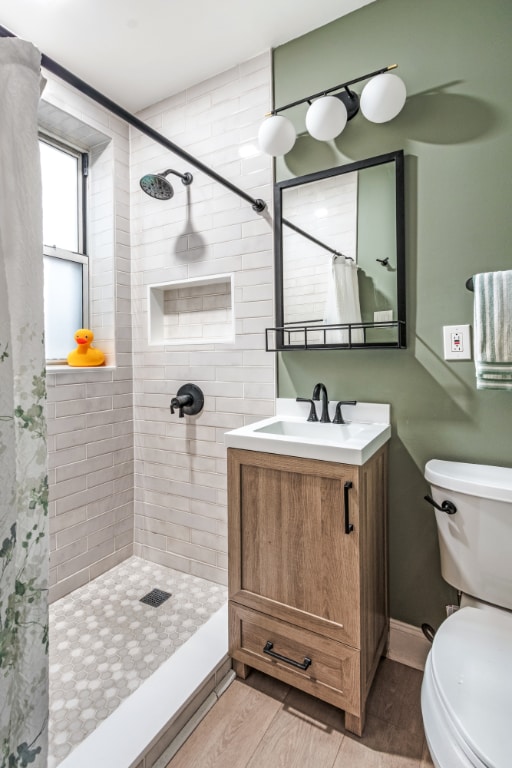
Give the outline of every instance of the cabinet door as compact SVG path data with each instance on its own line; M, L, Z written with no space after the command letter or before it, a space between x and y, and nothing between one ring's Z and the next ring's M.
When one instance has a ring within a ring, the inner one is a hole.
M336 464L240 451L234 459L230 475L230 508L238 510L230 517L230 527L235 523L240 544L239 564L235 581L230 582L231 598L257 609L359 647L359 612L360 592L359 571L358 476L357 469ZM345 527L345 502L348 497L351 532L347 533ZM345 482L352 485L345 492Z

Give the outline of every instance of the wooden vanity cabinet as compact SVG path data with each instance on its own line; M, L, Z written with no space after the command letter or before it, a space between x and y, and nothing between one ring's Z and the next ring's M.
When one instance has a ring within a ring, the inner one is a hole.
M361 736L364 725L366 699L388 636L387 580L387 446L382 447L363 467L228 448L229 580L229 646L235 672L243 679L253 667L345 710L345 728Z

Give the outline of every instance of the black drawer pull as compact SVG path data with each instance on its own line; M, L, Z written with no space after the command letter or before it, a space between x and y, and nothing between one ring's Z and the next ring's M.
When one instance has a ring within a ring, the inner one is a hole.
M347 481L344 485L344 514L345 530L345 534L350 534L354 529L353 524L349 522L349 491L353 485L351 481Z
M302 670L305 670L311 665L312 661L310 658L306 657L305 656L303 664L292 659L272 651L273 645L272 641L267 641L263 649L263 652L269 655L278 660L285 662Z

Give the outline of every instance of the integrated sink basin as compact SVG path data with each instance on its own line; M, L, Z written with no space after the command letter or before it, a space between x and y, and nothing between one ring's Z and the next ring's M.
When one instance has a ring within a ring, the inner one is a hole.
M315 423L291 420L292 419L284 420L277 418L262 426L253 425L254 430L258 432L312 440L319 440L323 442L328 442L337 445L357 436L364 430L367 425L356 423L342 424L344 425L333 424Z
M225 433L225 442L228 447L358 465L364 464L381 447L388 441L391 435L391 428L389 422L389 405L359 403L354 406L346 406L343 411L346 424L307 422L308 407L290 400L277 401L277 406L278 415ZM303 411L300 416L296 415L298 410Z

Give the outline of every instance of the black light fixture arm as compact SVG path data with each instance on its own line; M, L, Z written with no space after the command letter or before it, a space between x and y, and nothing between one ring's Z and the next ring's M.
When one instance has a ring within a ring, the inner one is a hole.
M375 71L324 90L277 108L275 108L268 113L270 115L275 115L281 112L304 103L309 103L315 99L346 88L350 95L349 86L362 81L387 72L398 67L398 64L392 64Z
M153 140L191 164L214 180L251 204L253 209L259 213L266 209L266 204L263 200L254 198L223 177L148 125L100 92L41 52L41 66L102 106ZM17 37L12 32L0 25L0 37Z

